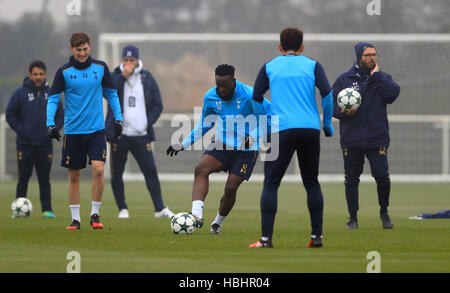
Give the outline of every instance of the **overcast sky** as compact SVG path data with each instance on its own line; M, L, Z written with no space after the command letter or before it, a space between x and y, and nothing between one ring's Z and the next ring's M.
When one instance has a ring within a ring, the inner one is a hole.
M4 21L12 22L20 18L24 13L31 12L38 12L41 10L44 0L0 0L0 19ZM50 0L48 10L52 14L54 22L60 23L64 23L68 16L66 12L66 6L73 0ZM89 0L91 6L95 0ZM86 3L85 0L80 1L82 4Z

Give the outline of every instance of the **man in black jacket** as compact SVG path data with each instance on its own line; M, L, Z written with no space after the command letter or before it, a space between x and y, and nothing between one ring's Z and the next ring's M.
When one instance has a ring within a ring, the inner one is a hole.
M163 107L160 92L156 81L149 71L142 69L143 64L139 57L139 49L130 45L123 48L122 60L121 64L111 75L116 86L123 115L123 128L122 137L114 138L112 111L109 107L106 122L106 137L111 146L111 185L119 211L118 218L129 218L128 208L125 200L123 174L129 150L135 158L143 174L154 205L156 218L166 217L171 218L174 214L164 205L155 162L150 143L155 140L153 125L159 117Z
M333 86L334 109L333 116L340 120L340 143L343 151L345 175L345 190L350 220L347 224L348 229L358 229L357 212L359 208L358 199L358 188L360 176L363 170L364 158L368 158L372 174L377 184L378 199L380 207L380 218L384 229L394 228L388 212L391 183L389 175L387 154L390 142L388 117L387 112L387 105L393 103L400 94L400 86L394 81L390 75L380 70L377 61L377 51L372 43L360 42L355 45L356 61L350 70L340 75ZM336 103L338 93L345 88L353 88L360 93L362 102L359 108L348 110L341 110Z
M51 203L51 196L50 175L53 153L53 149L52 142L47 133L46 120L46 111L48 95L50 90L46 79L46 65L41 61L38 60L31 63L29 67L29 76L25 78L23 86L16 90L9 101L6 111L6 119L10 126L17 134L16 144L17 146L18 168L18 182L16 192L16 198L27 196L28 183L32 173L33 165L35 166L39 183L42 214L43 218L54 218L55 216L52 210ZM61 104L56 115L56 127L60 130L63 126L64 115L62 105Z

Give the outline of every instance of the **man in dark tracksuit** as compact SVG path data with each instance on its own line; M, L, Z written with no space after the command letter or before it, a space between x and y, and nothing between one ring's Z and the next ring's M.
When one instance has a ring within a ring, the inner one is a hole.
M163 108L160 92L156 81L149 71L142 69L143 65L139 57L139 49L133 46L126 46L123 50L122 62L111 75L116 86L124 119L122 136L114 140L113 133L113 121L111 109L108 110L106 121L106 140L111 143L111 185L119 211L119 218L129 218L128 208L125 201L123 174L129 150L133 154L143 174L155 208L155 217L172 217L173 213L164 205L154 157L151 148L151 142L155 140L153 125L159 117Z
M395 83L390 75L379 70L376 60L377 51L371 43L360 42L355 45L356 61L353 67L348 71L339 76L333 86L334 109L333 116L340 120L340 141L343 152L345 175L345 190L350 220L347 224L348 229L358 229L357 212L359 208L358 199L358 192L359 178L363 171L364 157L368 159L370 164L372 175L375 179L377 186L378 199L380 207L380 217L383 228L388 229L393 228L393 224L388 213L390 190L390 180L388 168L387 152L390 142L387 112L387 104L393 103L400 93L400 86ZM340 91L346 88L354 88L361 94L362 102L358 109L348 110L341 110L336 102L336 98Z
M41 61L33 61L29 67L29 76L25 78L23 86L15 91L10 100L6 110L6 119L10 126L18 134L16 139L18 162L18 181L16 193L16 198L27 196L28 183L32 173L33 165L35 166L39 183L41 207L43 212L42 216L46 218L54 218L55 216L52 210L51 201L50 173L53 153L52 140L47 136L46 117L46 110L49 88L46 78L46 65ZM62 129L64 116L62 106L60 106L56 116L56 125L58 129Z

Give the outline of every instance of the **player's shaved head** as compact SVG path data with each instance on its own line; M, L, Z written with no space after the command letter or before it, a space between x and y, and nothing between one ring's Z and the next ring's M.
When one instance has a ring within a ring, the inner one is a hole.
M280 43L284 51L295 50L293 51L298 51L301 47L303 43L303 31L297 28L293 27L289 27L282 30L280 34Z

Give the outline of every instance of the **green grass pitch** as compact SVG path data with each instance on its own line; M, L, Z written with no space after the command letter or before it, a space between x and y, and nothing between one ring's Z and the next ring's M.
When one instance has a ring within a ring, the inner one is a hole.
M324 248L306 249L310 231L310 224L305 192L301 184L282 183L279 192L273 249L251 249L247 246L260 238L260 219L259 202L262 184L245 182L240 188L235 206L226 221L221 235L209 235L209 226L216 214L224 183L211 183L204 211L205 226L191 235L176 235L171 232L169 219L156 219L153 215L153 205L143 182L126 182L126 193L131 219L117 219L118 213L109 183L106 184L100 216L106 229L94 231L89 227L90 201L90 182L84 181L81 186L82 198L81 206L82 226L81 231L66 231L65 227L71 222L66 181L52 181L53 204L56 219L42 219L36 180L31 180L29 188L29 197L33 204L33 213L29 218L11 219L10 205L14 197L16 183L12 181L0 182L0 273L40 272L65 273L68 262L66 258L68 251L79 251L81 258L81 272L124 273L297 273L342 272L365 273L369 262L366 258L369 251L378 251L381 256L381 272L450 272L450 220L408 220L410 216L450 208L450 184L392 184L390 212L394 225L393 230L383 230L379 218L375 183L360 184L360 199L359 229L354 231L345 230L347 217L343 183L322 184L325 205L324 212ZM175 212L190 211L192 185L187 183L162 182L164 202Z

